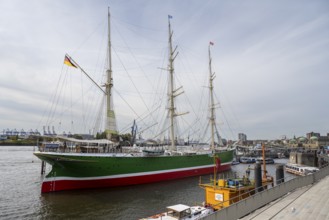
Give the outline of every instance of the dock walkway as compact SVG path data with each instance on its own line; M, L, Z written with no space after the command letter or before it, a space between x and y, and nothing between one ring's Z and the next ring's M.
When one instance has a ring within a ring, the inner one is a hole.
M248 215L239 219L244 220L260 220L269 219L292 220L290 219L299 220L309 219L316 220L320 220L329 219L329 175L323 179L311 185L300 188L263 207Z

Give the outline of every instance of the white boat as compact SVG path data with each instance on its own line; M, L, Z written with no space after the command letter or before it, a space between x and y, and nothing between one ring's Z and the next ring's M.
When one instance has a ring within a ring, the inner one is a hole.
M195 206L189 206L181 204L171 206L167 207L167 211L162 213L158 214L145 218L141 219L142 220L170 220L193 220L200 219L214 212L214 211L211 207Z
M159 147L148 147L143 149L142 151L144 156L155 156L164 155L165 151L163 148L164 147L157 146Z
M252 157L240 157L239 162L242 163L248 164L251 163L256 163L256 159Z
M316 167L309 166L305 166L296 164L287 163L285 166L285 171L296 175L304 176L312 174L320 170Z
M275 163L274 159L270 158L265 158L265 163L268 164L274 164ZM256 163L260 163L263 164L263 158L261 157L256 159Z

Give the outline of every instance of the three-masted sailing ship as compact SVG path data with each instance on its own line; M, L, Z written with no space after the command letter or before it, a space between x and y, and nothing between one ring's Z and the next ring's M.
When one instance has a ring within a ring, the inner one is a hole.
M93 142L94 148L98 147L97 151L91 150L82 152L47 152L41 149L33 154L50 165L52 170L45 177L42 184L42 193L66 190L121 186L156 182L193 176L198 176L212 173L214 169L214 155L221 160L221 165L218 172L229 170L233 159L233 151L192 152L185 153L178 150L175 145L174 117L177 115L174 104L174 99L177 95L178 89L174 88L173 78L174 70L173 66L174 56L174 51L172 45L172 39L173 33L171 29L170 18L168 16L169 36L169 72L171 81L169 88L169 97L170 103L169 110L171 133L171 147L164 154L146 155L142 153L118 153L109 151L109 146L114 144L110 140L96 141L90 141L66 139L66 141L75 141L82 146ZM109 56L107 73L107 81L105 84L105 94L107 97L106 113L107 117L106 128L107 138L111 140L111 135L116 134L116 126L115 115L112 104L112 96L111 92L113 84L111 57L110 18L110 13L108 13L108 52ZM73 60L69 60L76 66L78 66ZM215 146L212 139L212 146Z

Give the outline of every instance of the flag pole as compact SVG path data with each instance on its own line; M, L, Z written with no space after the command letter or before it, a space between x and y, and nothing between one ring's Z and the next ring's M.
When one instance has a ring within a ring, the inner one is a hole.
M94 84L105 94L107 93L101 88L101 86L96 83L86 72L87 71L83 71L85 70L75 61L67 54L66 55L73 64L79 68Z

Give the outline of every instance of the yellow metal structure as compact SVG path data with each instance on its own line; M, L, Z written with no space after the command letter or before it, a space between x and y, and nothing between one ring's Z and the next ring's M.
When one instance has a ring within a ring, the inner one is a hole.
M249 166L246 171L246 175L242 178L226 179L222 179L216 180L216 168L214 168L214 179L209 181L210 183L203 184L200 180L200 185L205 191L205 205L210 206L215 210L221 209L248 197L256 193L255 185L255 181L251 181L249 178L250 170ZM271 183L273 188L273 177L267 174L266 168L265 157L265 146L263 143L262 147L263 159L263 170L262 183L262 187L266 188ZM216 165L216 159L214 156L214 162Z
M221 209L241 200L246 198L255 193L255 186L254 182L252 182L247 178L245 177L241 179L227 179L229 180L220 179L216 182L212 180L211 183L205 184L200 183L200 187L202 187L205 191L205 205L210 206L216 210Z

